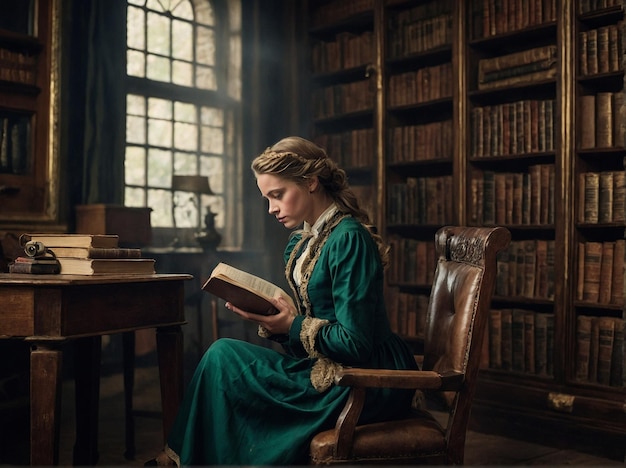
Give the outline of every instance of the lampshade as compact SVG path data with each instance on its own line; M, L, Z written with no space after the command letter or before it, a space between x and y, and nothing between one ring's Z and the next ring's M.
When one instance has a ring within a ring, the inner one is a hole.
M214 195L209 184L209 179L207 176L191 175L172 175L172 189L178 191L183 191L210 195Z

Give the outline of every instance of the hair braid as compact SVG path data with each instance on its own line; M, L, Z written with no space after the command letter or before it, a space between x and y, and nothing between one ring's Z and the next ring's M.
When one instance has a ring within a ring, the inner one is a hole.
M323 189L337 204L339 211L351 215L366 227L377 245L382 263L386 267L389 261L389 246L385 244L382 238L377 232L367 212L361 208L357 197L349 185L346 172L342 169L329 157L323 148L310 141L299 137L293 136L282 139L253 160L251 169L257 174L274 174L301 185L305 184L307 179L316 176Z

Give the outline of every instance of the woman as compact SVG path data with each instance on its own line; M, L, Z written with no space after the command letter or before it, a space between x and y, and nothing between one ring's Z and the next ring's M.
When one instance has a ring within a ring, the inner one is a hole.
M288 229L303 227L292 234L285 251L286 275L299 309L294 311L282 297L273 301L278 314L269 316L251 314L227 302L226 307L242 317L259 325L259 334L281 344L285 353L225 337L213 343L199 364L171 432L165 452L157 458L159 463L175 461L179 465L214 464L264 465L307 463L309 443L314 434L333 427L348 397L349 389L333 385L333 373L341 366L400 369L416 369L412 353L403 341L390 330L383 297L383 269L389 255L381 238L370 229L367 214L361 209L347 182L346 176L318 145L298 137L287 137L263 152L252 163L259 190L269 204L269 213ZM367 422L406 411L413 395L405 390L380 389L369 392L361 420Z

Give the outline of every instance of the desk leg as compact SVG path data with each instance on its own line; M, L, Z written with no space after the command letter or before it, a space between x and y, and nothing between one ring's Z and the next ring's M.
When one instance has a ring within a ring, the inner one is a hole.
M97 448L100 371L101 345L101 336L94 336L75 340L75 372L76 416L76 441L74 446L73 459L74 465L96 465L99 456Z
M30 356L30 399L31 403L30 416L31 433L30 438L31 444L30 455L31 465L45 466L58 464L59 446L61 386L62 350L56 346L45 343L32 344Z
M164 441L166 441L174 421L179 408L183 393L183 338L182 331L180 326L157 328L157 348L162 402L163 422L163 429Z

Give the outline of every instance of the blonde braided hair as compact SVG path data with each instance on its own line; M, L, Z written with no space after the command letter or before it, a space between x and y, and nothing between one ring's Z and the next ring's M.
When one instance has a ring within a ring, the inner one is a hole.
M279 141L267 149L253 160L251 167L256 175L265 174L275 175L304 186L311 177L317 177L322 188L335 202L340 212L351 215L366 227L377 245L383 266L387 266L389 259L389 246L385 244L381 236L377 234L367 212L360 207L357 197L348 184L346 172L342 169L329 157L324 149L311 141L295 136L290 136Z

